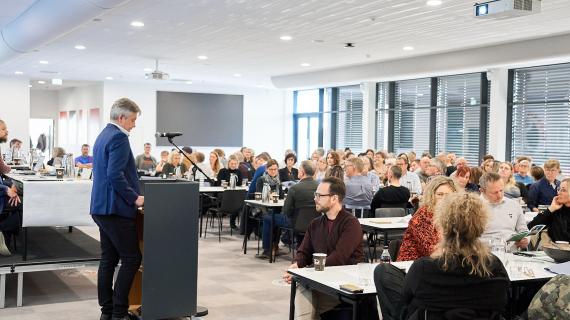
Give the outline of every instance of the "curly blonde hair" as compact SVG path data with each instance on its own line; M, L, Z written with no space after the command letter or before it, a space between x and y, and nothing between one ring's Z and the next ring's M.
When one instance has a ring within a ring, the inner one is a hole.
M441 259L443 263L442 270L448 270L452 265L470 268L469 274L481 277L488 277L492 275L490 270L493 257L487 245L482 243L479 238L484 231L489 219L488 209L478 196L471 193L462 193L448 194L437 206L434 215L434 223L440 234L441 238L434 252L430 257Z
M454 192L458 192L457 187L452 179L448 177L444 176L435 176L431 179L430 179L423 193L423 195L420 206L425 206L429 211L433 211L435 209L436 201L435 193L438 188L443 185L448 185Z

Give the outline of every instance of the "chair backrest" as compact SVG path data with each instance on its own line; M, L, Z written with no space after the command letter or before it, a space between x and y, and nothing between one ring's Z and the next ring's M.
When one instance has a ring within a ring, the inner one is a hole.
M376 218L387 217L401 217L406 216L406 210L403 208L377 208L375 211L375 216Z
M398 239L394 239L389 242L388 250L392 261L396 261L398 256L399 252L402 242L402 240Z
M293 225L294 231L297 233L305 233L309 226L312 220L321 216L321 213L317 212L315 206L308 207L302 207L296 210L294 214Z
M246 200L247 192L244 190L237 190L227 189L229 190L224 190L222 194L222 198L220 208L220 212L227 213L231 213L238 212L243 209L245 198Z

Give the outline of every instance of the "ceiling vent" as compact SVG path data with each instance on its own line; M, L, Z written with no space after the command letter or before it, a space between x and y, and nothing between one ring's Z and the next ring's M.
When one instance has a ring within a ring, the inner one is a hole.
M145 78L147 79L160 80L168 80L169 78L169 74L158 69L158 59L156 59L155 62L155 70L149 73L145 74Z

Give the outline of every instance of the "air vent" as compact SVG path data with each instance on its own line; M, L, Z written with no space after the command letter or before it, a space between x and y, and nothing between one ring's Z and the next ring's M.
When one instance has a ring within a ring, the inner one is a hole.
M515 0L514 3L514 9L519 10L532 11L533 5L533 1L531 0Z

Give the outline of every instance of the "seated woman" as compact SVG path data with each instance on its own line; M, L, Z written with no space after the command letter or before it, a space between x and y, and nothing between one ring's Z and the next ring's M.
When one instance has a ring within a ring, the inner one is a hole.
M344 171L342 167L340 166L341 160L339 153L333 150L332 150L330 151L329 151L326 158L328 167L325 177L335 177L344 180Z
M218 172L216 185L221 185L221 181L226 181L229 185L231 174L235 174L237 178L236 186L241 186L242 182L242 179L241 172L238 168L238 160L236 156L234 155L230 155L228 159L228 168L223 168Z
M464 166L459 168L458 168L453 176L453 180L457 185L459 187L458 190L463 190L467 192L474 192L478 193L479 191L479 187L475 184L471 182L470 181L471 171L469 167Z
M214 151L212 151L211 153L210 151L209 162L209 166L214 177L217 176L218 172L223 168L220 157L218 153Z
M528 228L531 228L539 224L546 224L548 237L553 241L566 241L570 242L570 197L569 193L570 183L570 178L566 178L560 184L560 188L557 195L553 198L552 202L546 211L541 214L539 214L528 224Z
M53 150L53 156L49 161L48 159L47 165L55 167L60 167L62 166L63 156L65 155L65 151L63 148L59 147L55 147Z
M515 199L521 197L526 201L527 195L527 190L525 185L521 183L516 183L513 173L513 165L509 162L500 162L499 169L498 173L501 177L504 183L504 196L511 199Z
M168 151L164 150L160 153L161 160L158 163L155 170L156 170L157 175L162 173L163 168L166 163L168 163L169 153Z
M298 169L293 167L297 161L297 156L293 153L288 153L285 157L285 162L286 166L285 168L279 169L279 178L281 182L291 181L295 181L299 180L298 175Z
M489 248L479 240L489 219L489 215L485 205L478 196L470 193L458 193L447 196L437 208L434 220L441 237L436 250L428 257L420 258L413 263L406 274L390 264L379 264L374 273L374 278L384 319L502 319L501 314L506 305L509 280L506 270L500 260L490 252Z
M319 158L316 164L316 167L317 169L315 173L315 180L320 183L320 181L324 179L325 178L328 167L326 159L324 157L320 157L322 158Z
M482 162L481 168L483 171L483 173L493 172L497 172L494 170L495 164L495 160L493 159L488 159Z
M205 155L200 152L196 152L192 154L196 155L195 156L196 162L196 167L192 167L192 173L195 177L195 180L206 180L206 177L214 179L215 177L210 166L204 162L205 160ZM204 174L199 171L198 170L199 167L204 173Z
M253 164L254 162L254 157L253 150L249 148L245 147L242 147L241 152L243 159L240 159L239 168L242 174L242 178L247 179L251 181L255 172L255 169Z
M181 156L179 152L175 150L170 153L169 157L169 161L163 166L162 170L162 174L166 174L167 176L171 174L176 175L177 168L181 168L180 169L179 173L182 175L183 174L188 170L185 165L181 162Z
M268 184L271 188L271 192L277 192L282 199L283 192L281 187L281 183L279 179L278 170L278 163L275 159L270 159L266 164L266 170L264 174L257 180L256 185L256 192L262 192L264 184Z
M544 177L532 184L529 190L527 200L528 208L534 212L538 212L538 205L550 205L553 199L556 195L556 190L560 187L560 182L557 178L560 173L560 162L554 159L550 159L545 162L543 166L544 168Z
M433 223L433 214L438 203L447 195L457 191L456 186L451 178L443 176L437 176L430 180L425 189L421 200L420 207L412 217L405 232L397 261L406 261L415 260L421 257L428 256L432 254L439 239L439 235Z
M374 191L378 190L381 186L380 179L379 177L373 169L373 162L372 158L366 155L358 157L364 162L364 167L361 174L364 176L368 177L369 180L373 187Z

